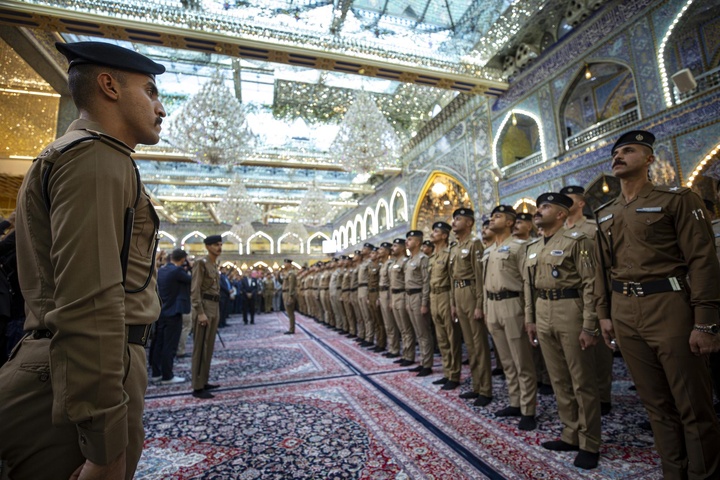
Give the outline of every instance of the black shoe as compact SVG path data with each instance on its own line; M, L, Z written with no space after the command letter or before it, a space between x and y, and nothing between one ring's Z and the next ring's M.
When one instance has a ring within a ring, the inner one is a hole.
M196 389L198 390L193 390L192 395L193 397L203 399L209 399L214 398L214 395L207 391L203 389Z
M632 385L627 389L631 391L636 391L637 389L638 388L634 385Z
M220 385L216 384L205 384L204 388L205 390L209 390L216 389L220 387Z
M453 390L459 386L459 383L454 381L450 380L441 387L441 390Z
M349 332L346 336L349 338L351 338L352 339L357 337L354 334L350 333Z
M491 403L492 399L492 397L485 396L483 395L479 395L475 401L474 406L484 407Z
M601 415L604 416L610 413L612 406L611 402L602 402L600 403L601 411Z
M523 415L518 425L519 430L527 431L531 431L537 429L537 424L534 416L529 416Z
M246 326L248 323L246 320L242 322L245 324Z
M570 444L561 440L557 440L555 441L551 441L545 442L541 444L543 448L553 451L578 451L580 446Z
M652 433L652 427L650 422L648 421L643 421L638 424L638 427L642 429L643 430L648 431Z
M469 359L465 359L467 360L462 361L462 365L469 365Z
M423 367L419 372L417 375L417 377L423 377L428 376L432 374L432 370L431 368Z
M413 368L407 370L410 372L419 372L424 368L420 365L417 366Z
M554 391L551 385L547 384L541 383L537 389L539 394L544 395L553 395Z
M405 362L405 360L401 358L392 362L396 364L401 364L401 363Z
M459 398L466 399L475 399L479 397L479 394L473 391L469 391L467 392L461 393L459 396Z
M518 407L509 406L494 413L495 417L518 417L522 416L521 409Z
M597 468L599 459L599 453L595 453L587 451L580 449L574 461L574 465L579 468L588 470L592 469Z
M504 371L502 367L497 367L493 369L492 368L491 375L494 376L504 376Z
M376 346L372 351L376 353L380 353L385 351L385 348L380 346Z
M251 324L255 324L254 320L249 323Z
M287 331L283 333L286 335L294 334L296 332L292 331Z
M398 358L400 355L397 353L388 353L383 356L386 356L388 358Z
M404 367L407 366L413 365L416 362L404 359L399 362L399 365Z
M446 384L449 381L447 377L442 377L442 378L432 382L432 384L437 385L442 385Z
M364 342L367 344L363 345L363 346L369 349L373 349L375 348L375 344L372 342Z

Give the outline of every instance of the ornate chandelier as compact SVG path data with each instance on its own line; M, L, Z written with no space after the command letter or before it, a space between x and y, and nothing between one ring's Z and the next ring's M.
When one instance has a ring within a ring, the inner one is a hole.
M331 218L334 213L334 210L325 197L324 193L320 190L314 182L313 182L303 198L298 208L296 221L300 223L313 226L318 226L326 224Z
M349 108L340 126L339 131L330 148L331 153L336 155L344 170L355 173L373 174L386 168L400 166L401 142L395 131L385 117L379 110L373 98L367 92L360 92L357 96L356 100Z
M284 230L283 235L290 233L298 236L302 240L307 239L309 235L304 225L296 220L294 220L289 223Z
M190 98L174 117L169 128L169 142L174 146L192 155L196 161L213 165L234 163L240 155L256 145L256 137L248 126L245 109L228 87L224 83L224 77L217 71L202 87L199 93Z
M238 179L228 188L223 198L216 206L216 212L220 220L231 225L242 225L245 221L249 224L255 220L260 220L263 214L262 210L250 197L243 183Z
M237 236L242 239L246 239L250 237L256 233L255 229L250 221L244 220L237 224L233 225L230 231Z

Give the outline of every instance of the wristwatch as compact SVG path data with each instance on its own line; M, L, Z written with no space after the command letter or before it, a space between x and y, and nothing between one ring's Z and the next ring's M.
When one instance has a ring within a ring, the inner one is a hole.
M720 329L718 325L719 324L695 324L693 328L695 330L713 335L717 335L719 333Z
M583 331L589 335L593 337L597 337L600 336L601 333L599 329L597 328L593 329L583 328Z

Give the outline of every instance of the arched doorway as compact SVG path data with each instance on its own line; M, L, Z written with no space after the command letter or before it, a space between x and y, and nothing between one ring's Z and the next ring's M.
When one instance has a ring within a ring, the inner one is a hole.
M620 193L620 181L613 176L602 174L590 183L586 190L585 196L589 210L593 212L602 205L617 197Z
M419 197L414 213L412 225L414 229L422 230L427 235L431 231L433 222L440 221L450 222L455 209L462 207L474 208L466 188L455 178L443 172L433 172L424 186Z

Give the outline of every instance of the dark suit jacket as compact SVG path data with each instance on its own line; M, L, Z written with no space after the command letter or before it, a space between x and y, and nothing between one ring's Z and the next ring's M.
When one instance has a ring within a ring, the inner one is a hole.
M166 317L174 316L178 314L183 314L190 313L191 309L190 293L191 279L191 275L182 268L171 263L160 268L158 272L158 289L162 302L162 309L160 315Z
M259 287L259 282L257 279L253 279L247 276L244 276L241 282L241 293L246 294L251 293L254 297L258 293Z

